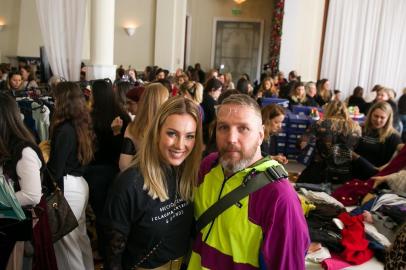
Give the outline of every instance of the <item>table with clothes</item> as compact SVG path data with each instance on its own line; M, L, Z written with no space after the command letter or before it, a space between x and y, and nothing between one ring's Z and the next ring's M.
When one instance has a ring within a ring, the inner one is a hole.
M306 269L384 269L384 265L390 262L391 258L386 251L391 249L391 245L395 242L400 228L405 227L406 217L406 198L398 195L389 190L385 190L375 194L368 193L358 206L349 206L348 197L343 201L340 193L333 193L335 197L328 194L330 192L328 186L311 190L313 186L300 183L295 186L300 198L308 226L312 243L306 256ZM353 186L347 186L348 190L352 190ZM345 196L351 196L350 192ZM354 196L353 201L357 201Z

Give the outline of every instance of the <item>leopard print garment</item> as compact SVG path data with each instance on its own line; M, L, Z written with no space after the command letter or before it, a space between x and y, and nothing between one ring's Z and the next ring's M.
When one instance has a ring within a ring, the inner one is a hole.
M390 250L387 252L386 257L385 270L406 270L406 223L404 224L403 224L399 230L395 240Z

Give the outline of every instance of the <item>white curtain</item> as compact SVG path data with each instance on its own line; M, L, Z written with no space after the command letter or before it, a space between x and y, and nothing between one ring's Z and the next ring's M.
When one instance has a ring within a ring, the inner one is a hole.
M83 36L85 24L86 4L87 0L36 0L37 8L41 31L50 65L54 75L58 75L70 81L79 81L80 69L83 41Z
M395 89L399 97L406 86L406 0L330 0L321 70L321 78L328 78L333 89L340 89L345 96L351 95L354 88L359 85L364 88L364 96L370 99L374 96L370 91L375 84L380 84Z

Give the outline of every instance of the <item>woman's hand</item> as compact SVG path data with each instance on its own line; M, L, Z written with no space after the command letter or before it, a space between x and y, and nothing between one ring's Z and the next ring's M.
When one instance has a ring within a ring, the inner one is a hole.
M123 125L123 121L119 116L117 117L112 121L111 126L113 133L114 136L119 135L121 133L121 129Z
M377 187L381 184L387 181L388 180L384 177L386 176L375 176L370 179L374 180L374 183L373 188L376 188Z
M277 161L282 164L286 164L288 163L288 159L283 155L281 154L279 154L275 156L271 156L271 158Z

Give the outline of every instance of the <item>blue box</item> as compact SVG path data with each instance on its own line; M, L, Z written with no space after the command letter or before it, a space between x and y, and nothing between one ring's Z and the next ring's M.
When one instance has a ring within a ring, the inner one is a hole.
M294 132L290 132L289 134L288 132L287 139L289 141L296 141L301 138L301 137L303 133Z
M300 105L293 105L291 109L293 114L303 114L307 116L310 115L311 110L315 108L320 112L323 112L323 109L319 107L304 106Z
M288 133L304 133L306 130L310 122L309 119L309 117L303 114L295 114L291 112L288 112L289 119L288 128Z
M273 98L262 98L261 101L261 106L264 107L271 104L277 104L283 107L287 108L289 105L289 101L287 99Z

